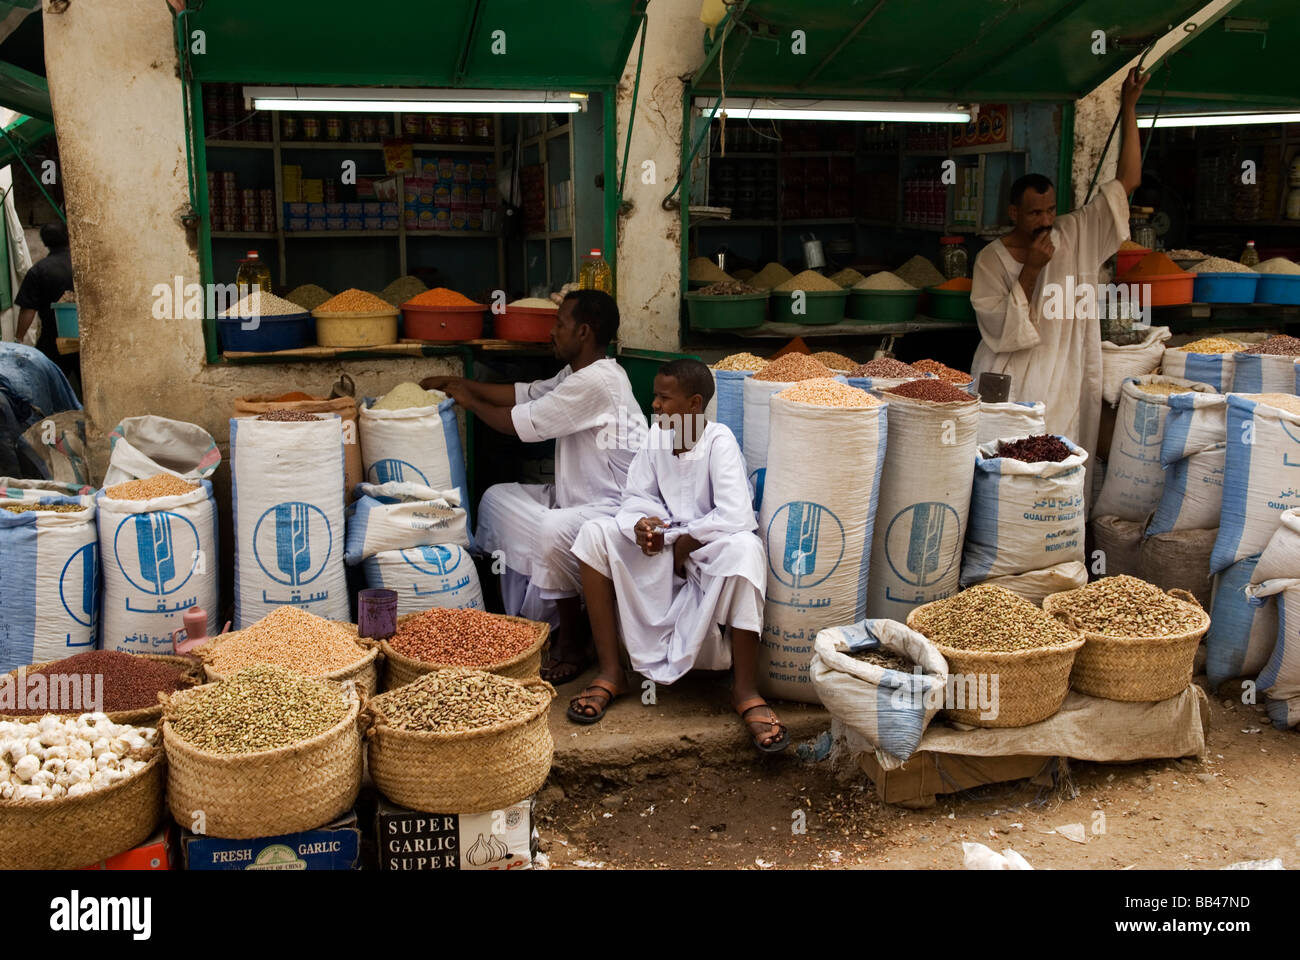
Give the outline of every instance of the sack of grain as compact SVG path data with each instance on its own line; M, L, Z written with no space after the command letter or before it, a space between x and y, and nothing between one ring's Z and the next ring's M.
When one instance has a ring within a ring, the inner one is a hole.
M1107 472L1101 493L1094 507L1094 514L1145 521L1160 501L1165 479L1160 456L1169 406L1170 394L1150 392L1141 388L1166 389L1177 387L1187 391L1214 393L1207 385L1158 376L1143 376L1125 380L1107 462Z
M1171 395L1159 459L1165 471L1162 495L1147 531L1148 536L1184 529L1204 530L1219 527L1221 513L1226 452L1227 397L1221 395L1197 393Z
M394 481L414 482L438 491L456 487L466 492L466 471L454 401L448 398L436 405L389 410L374 409L374 398L367 398L360 409L361 451L365 481L372 483L386 483Z
M131 653L172 653L171 633L183 628L183 614L191 605L206 610L208 635L217 634L220 608L219 572L220 564L217 512L210 481L202 478L194 491L139 500L116 499L108 486L97 494L99 557L102 570L100 648Z
M743 450L744 419L744 383L753 376L754 371L711 370L715 384L715 395L711 402L712 413L709 418L729 427Z
M8 505L31 507L34 501L0 498L0 605L0 671L62 658L95 646L98 638L99 581L96 509L92 496L80 497L45 497L45 504L68 506L67 512L27 510L18 514L2 508Z
M1206 670L1211 692L1238 678L1254 679L1268 661L1277 639L1278 615L1276 602L1271 599L1248 597L1246 591L1253 579L1261 556L1257 555L1237 562L1215 576L1210 628L1206 637L1207 655ZM1240 695L1240 687L1234 685L1224 693Z
M398 594L397 611L399 616L435 607L459 609L485 609L479 576L468 549L452 544L438 544L378 552L361 563L368 587L394 590Z
M821 628L863 620L876 510L886 446L886 403L862 408L826 407L772 398L772 438L758 532L767 550L769 570L763 632L759 640L758 687L765 695L806 702L818 700L808 673L814 639Z
M872 544L867 611L873 617L905 621L908 612L919 605L951 595L958 590L974 472L979 406L977 402L935 402L887 394L889 405L889 451L879 483L878 533ZM838 443L823 450L836 450L843 449Z
M1161 362L1160 373L1165 376L1205 383L1221 393L1226 393L1234 390L1235 353L1211 353L1189 352L1182 348L1166 347Z
M1232 392L1252 394L1267 393L1295 394L1297 387L1295 356L1252 353L1236 353L1235 358L1235 367L1232 384Z
M1204 609L1211 609L1213 592L1213 579L1209 569L1210 558L1218 531L1214 529L1180 529L1164 533L1148 534L1140 546L1138 576L1164 590L1181 589L1193 595Z
M1140 552L1144 523L1140 521L1132 521L1113 516L1093 516L1089 522L1093 536L1093 553L1087 560L1098 576L1112 576L1124 574L1137 576L1140 562Z
M809 674L818 697L833 717L875 747L876 761L886 770L898 769L917 749L927 726L943 706L948 677L947 663L932 642L920 634L893 620L867 619L853 624L823 629L817 634ZM889 668L861 658L861 654L890 653L905 662Z
M1255 600L1276 597L1277 629L1276 642L1268 660L1258 674L1257 689L1268 696L1267 710L1276 727L1283 730L1300 722L1300 508L1291 508L1281 515L1279 525L1259 559L1246 592L1247 597Z
M770 414L769 402L773 396L792 384L785 382L759 381L750 376L742 381L743 405L742 432L739 438L743 440L742 449L751 488L754 492L754 507L757 512L762 506L768 457Z
M1233 392L1227 399L1226 451L1222 506L1219 532L1211 562L1211 571L1218 573L1234 563L1262 552L1276 529L1281 514L1294 505L1297 484L1295 465L1300 463L1300 401L1285 395L1249 396Z
M990 578L982 582L986 585L1002 587L1040 606L1045 597L1052 594L1084 586L1088 581L1088 572L1084 562L1072 561L1020 574Z
M110 434L110 460L103 482L105 487L136 479L142 479L162 473L169 473L186 479L195 480L211 477L221 462L221 455L212 436L199 426L158 416L148 415L123 419Z
M256 418L232 418L230 422L230 449L235 520L235 629L242 629L288 603L327 619L351 620L344 564L344 517L343 490L344 448L341 418L332 415L327 419L296 422L263 421Z
M999 444L1023 438L1013 435L985 443L977 449L965 547L961 567L962 587L997 577L1027 573L1063 563L1084 561L1086 531L1084 499L1085 466L1089 454L1062 436L1056 437L1071 451L1069 456L1058 462L1030 462L998 455Z
M1001 437L1021 437L1046 434L1045 417L1045 405L1040 401L1009 401L1000 403L981 403L977 435L977 443L982 445Z
M89 485L72 481L68 482L20 478L0 477L0 497L11 500L35 502L62 502L60 498L94 495L95 488Z
M1102 340L1103 400L1112 405L1119 403L1123 384L1126 380L1154 373L1159 367L1164 350L1163 343L1171 337L1171 330L1167 327L1151 327L1143 340L1135 344L1123 346Z
M329 399L288 401L279 401L270 396L253 396L237 397L233 406L233 416L240 417L263 414L275 410L287 410L317 414L337 414L343 422L345 463L345 481L344 498L346 503L353 497L354 489L363 479L361 452L358 430L357 400L348 396Z

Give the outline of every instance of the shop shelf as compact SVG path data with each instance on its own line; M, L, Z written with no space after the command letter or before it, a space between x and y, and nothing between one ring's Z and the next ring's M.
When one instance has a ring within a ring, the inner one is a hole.
M1256 299L1256 289L1261 275L1253 273L1198 273L1193 285L1193 301L1208 303L1253 303Z
M720 329L745 329L760 326L766 319L769 297L769 293L765 291L760 293L735 295L703 295L693 292L685 294L691 327L703 330Z

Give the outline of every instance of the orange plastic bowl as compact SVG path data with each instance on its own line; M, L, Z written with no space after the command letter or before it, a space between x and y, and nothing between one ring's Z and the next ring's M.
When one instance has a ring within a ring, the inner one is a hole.
M1117 273L1122 276L1138 264L1151 250L1147 248L1132 248L1117 250Z
M1120 283L1140 285L1139 300L1143 305L1158 306L1184 305L1193 302L1193 292L1196 272L1142 277L1131 277L1121 276Z
M403 334L406 338L430 341L461 341L482 338L484 323L484 314L488 308L482 305L466 306L431 306L403 305L401 309L403 317Z
M550 341L558 311L542 308L506 308L504 312L493 317L496 338L512 341L545 343Z

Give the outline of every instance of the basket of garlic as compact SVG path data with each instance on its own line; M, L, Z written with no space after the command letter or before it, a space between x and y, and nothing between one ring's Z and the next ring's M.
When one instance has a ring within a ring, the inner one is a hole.
M165 763L156 728L115 724L105 714L46 715L35 721L0 721L0 869L74 869L88 866L142 843L153 833L163 814Z

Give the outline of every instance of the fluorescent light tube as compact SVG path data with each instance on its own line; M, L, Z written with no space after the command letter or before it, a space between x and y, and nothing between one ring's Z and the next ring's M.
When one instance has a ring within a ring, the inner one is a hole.
M808 100L783 102L767 99L726 99L722 109L730 119L804 119L808 120L969 123L972 113L961 105L918 102ZM696 98L694 105L707 115L717 102L715 98Z
M386 111L456 113L575 113L585 108L586 94L537 90L480 90L358 87L267 87L245 86L243 96L258 110L324 110L344 112L382 112Z
M1222 126L1237 125L1291 123L1300 122L1300 112L1269 114L1209 114L1149 117L1139 117L1136 124L1141 128L1148 129L1153 126L1153 120L1155 128L1202 126Z
M581 109L580 102L454 101L373 100L312 100L265 98L253 98L254 110L296 111L376 112L433 113L578 113Z

